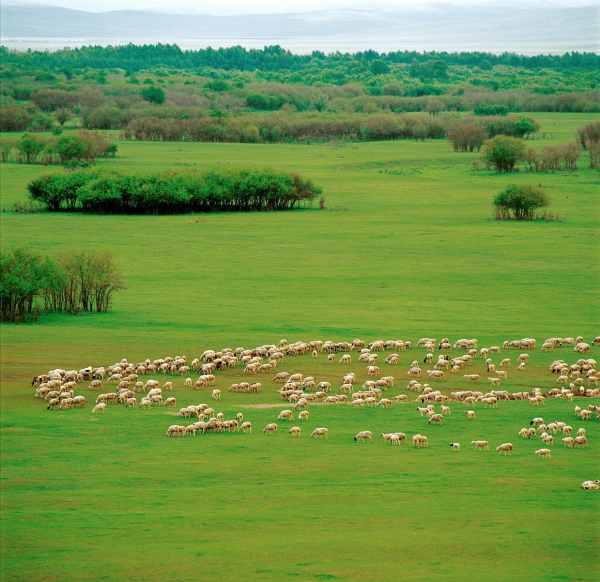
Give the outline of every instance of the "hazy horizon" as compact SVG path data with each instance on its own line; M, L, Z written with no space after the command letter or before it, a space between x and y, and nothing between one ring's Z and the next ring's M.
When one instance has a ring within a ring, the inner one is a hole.
M357 0L288 0L284 3L273 0L258 0L250 2L243 0L221 0L218 4L205 0L172 0L167 4L162 0L95 0L91 7L89 1L81 0L4 0L3 6L38 5L66 8L94 13L124 10L138 10L171 14L210 15L240 15L301 13L334 10L368 10L421 9L426 10L430 7L445 5L476 8L483 7L534 9L571 8L600 5L600 0L509 0L500 4L497 0L382 0L361 2Z

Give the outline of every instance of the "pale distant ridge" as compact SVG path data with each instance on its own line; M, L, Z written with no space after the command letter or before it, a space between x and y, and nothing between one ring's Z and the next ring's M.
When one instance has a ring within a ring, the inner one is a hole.
M561 53L573 50L596 52L600 50L600 7L558 8L504 7L496 5L469 7L447 4L430 4L425 7L394 9L389 8L332 10L304 13L221 16L166 14L129 10L95 13L44 5L26 4L8 5L4 2L0 9L2 44L19 48L56 48L89 44L155 43L160 42L178 43L184 48L194 48L240 45L248 47L260 47L264 44L279 44L296 52L309 52L316 49L327 51L353 51L371 48L382 51L399 50L425 50L515 52L524 54Z

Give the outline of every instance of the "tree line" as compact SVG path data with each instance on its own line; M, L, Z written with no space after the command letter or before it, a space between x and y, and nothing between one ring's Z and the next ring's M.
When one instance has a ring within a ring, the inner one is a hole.
M56 51L33 51L21 52L4 47L0 47L0 60L9 63L24 63L47 70L59 70L66 67L87 68L125 68L135 71L164 65L181 69L195 69L199 67L209 67L228 70L259 71L301 70L312 62L326 69L339 63L353 63L381 61L385 64L405 64L439 62L446 65L489 66L500 65L530 69L544 68L553 69L581 69L592 70L600 68L600 57L597 53L572 51L561 55L545 55L527 56L506 52L499 54L480 52L441 52L394 51L382 53L372 50L349 53L313 51L306 55L294 54L278 45L267 46L262 49L247 49L240 46L215 49L183 50L176 44L136 45L131 43L124 46L87 46L79 48L67 48Z
M58 312L79 313L92 311L105 312L109 310L115 293L125 288L122 272L111 254L94 252L88 250L70 251L46 257L27 247L22 246L0 251L0 320L15 323L34 321L43 313Z
M562 170L569 170L573 171L578 169L578 161L582 156L582 151L587 149L590 159L590 169L597 169L600 162L600 122L594 122L579 129L576 133L579 140L545 147L539 153L534 147L529 147L522 139L501 135L496 136L483 142L481 150L481 159L485 164L487 168L494 169L500 173L513 172L523 166L530 172L554 172Z
M173 172L125 173L108 171L84 170L44 174L28 183L29 196L33 201L44 204L48 211L73 210L102 214L173 214L195 212L272 211L291 210L302 205L311 204L316 197L322 194L322 188L294 173L279 172L269 169L231 170L215 169L203 172L189 171Z
M48 137L32 134L25 134L15 141L6 138L0 141L0 161L5 162L12 161L13 150L15 154L15 162L27 164L60 165L67 167L85 167L95 164L98 157L115 157L117 150L117 146L109 142L105 137L98 133L85 130L81 130L72 134L55 137Z

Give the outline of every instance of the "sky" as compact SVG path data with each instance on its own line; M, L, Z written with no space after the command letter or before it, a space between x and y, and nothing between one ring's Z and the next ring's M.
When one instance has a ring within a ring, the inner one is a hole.
M80 10L98 12L112 10L149 10L158 12L198 14L212 14L216 15L303 12L330 9L342 9L420 7L425 9L430 0L379 0L373 1L361 0L221 0L217 2L211 0L59 0L9 0L4 2L5 5L22 3L55 5ZM446 3L466 6L488 4L500 6L510 4L522 7L571 7L597 4L599 0L437 0L437 3Z

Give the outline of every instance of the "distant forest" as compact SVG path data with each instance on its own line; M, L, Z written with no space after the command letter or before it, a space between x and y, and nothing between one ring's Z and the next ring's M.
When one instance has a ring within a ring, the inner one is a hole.
M600 112L600 55L573 52L562 55L521 56L516 54L460 53L402 51L387 53L372 51L325 54L316 50L309 55L295 55L277 45L254 51L240 47L183 51L176 45L131 45L114 47L87 47L49 52L20 52L0 47L0 130L4 132L53 132L58 136L64 129L117 130L121 139L134 140L259 142L444 138L456 119L468 115L480 119L489 137L494 135L489 117L510 118L507 127L535 125L526 112ZM512 128L506 135L519 135Z

